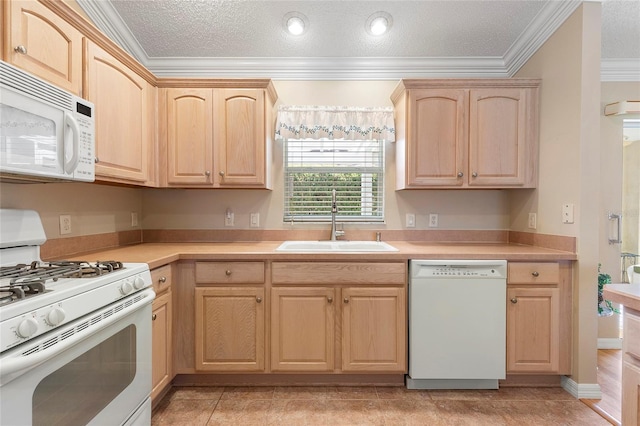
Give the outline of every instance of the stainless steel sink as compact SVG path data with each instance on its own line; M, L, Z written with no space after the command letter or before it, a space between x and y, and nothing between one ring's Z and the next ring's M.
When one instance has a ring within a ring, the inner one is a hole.
M398 251L398 249L384 242L370 241L284 241L275 251L284 252L393 252Z

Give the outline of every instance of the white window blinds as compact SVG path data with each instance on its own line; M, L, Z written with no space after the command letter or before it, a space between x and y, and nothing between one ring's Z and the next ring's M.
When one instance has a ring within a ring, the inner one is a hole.
M285 165L284 170L285 189L284 200L284 221L329 221L331 216L331 206L332 190L336 189L338 211L337 218L342 221L363 221L368 222L384 220L384 149L383 140L330 140L288 139L284 142Z

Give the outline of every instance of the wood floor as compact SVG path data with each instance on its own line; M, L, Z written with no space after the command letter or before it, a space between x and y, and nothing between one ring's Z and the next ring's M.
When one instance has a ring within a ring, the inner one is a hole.
M622 351L610 349L608 350L602 349L598 351L598 382L601 388L602 396L602 400L581 400L586 404L605 418L612 424L619 426L621 417L621 387Z

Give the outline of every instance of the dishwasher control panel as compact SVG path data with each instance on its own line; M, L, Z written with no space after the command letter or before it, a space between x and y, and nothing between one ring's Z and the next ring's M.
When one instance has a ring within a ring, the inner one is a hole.
M419 261L411 261L411 274L412 278L506 278L506 262L500 262L493 264L477 264L467 261L467 264L448 264L442 263L438 264L429 262Z

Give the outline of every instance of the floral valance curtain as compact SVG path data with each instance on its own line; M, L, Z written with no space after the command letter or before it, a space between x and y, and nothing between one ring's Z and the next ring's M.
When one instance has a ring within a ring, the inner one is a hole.
M327 139L377 140L395 141L395 127L392 107L372 107L368 108L358 107L330 106L280 106L278 110L275 134L276 139Z

